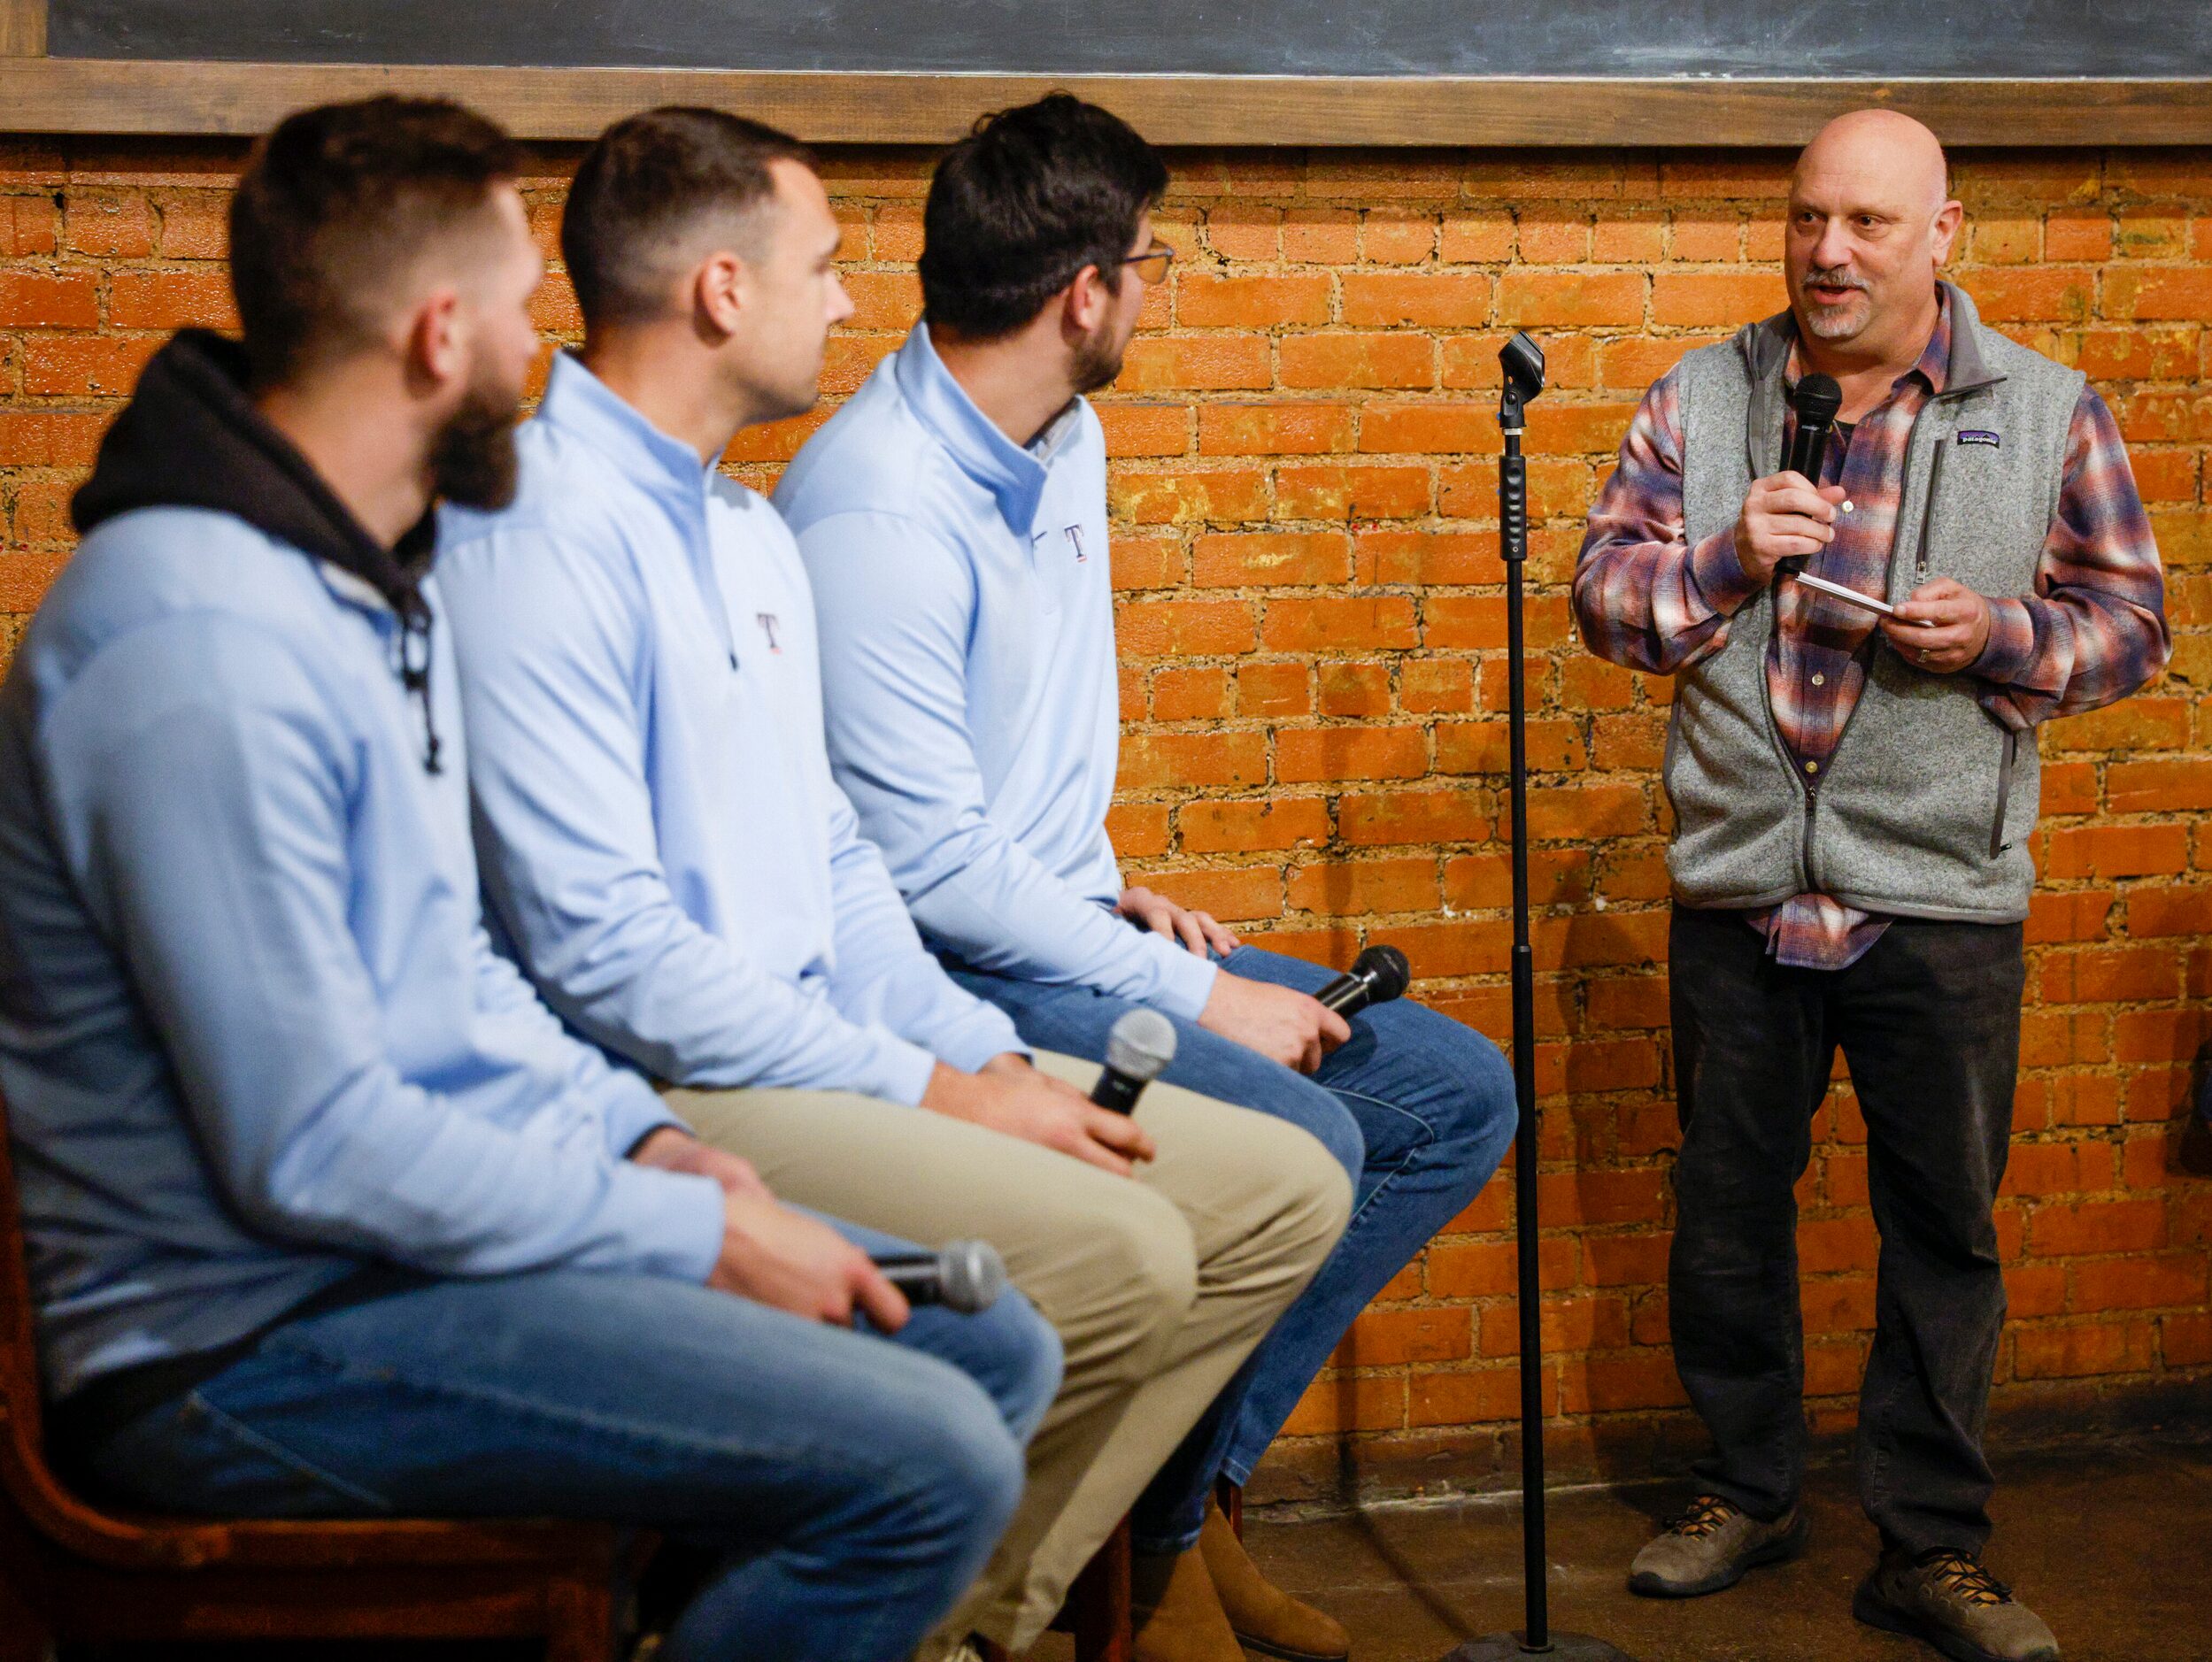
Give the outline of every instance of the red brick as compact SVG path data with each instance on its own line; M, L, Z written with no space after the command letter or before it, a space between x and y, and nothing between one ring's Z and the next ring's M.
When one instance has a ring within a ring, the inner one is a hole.
M1488 836L1491 823L1483 798L1475 793L1460 790L1427 790L1345 795L1338 804L1338 832L1348 844L1368 845L1472 842Z
M1264 389L1270 384L1271 370L1268 337L1258 335L1205 335L1141 336L1131 342L1114 387L1124 393L1179 389Z
M1408 1423L1414 1427L1472 1425L1512 1419L1519 1412L1520 1386L1518 1367L1493 1367L1416 1374L1413 1380Z
M1493 286L1489 276L1470 273L1348 273L1343 281L1343 322L1356 327L1477 327L1489 321Z
M1419 642L1413 601L1403 595L1367 596L1277 598L1267 602L1261 633L1261 642L1269 650L1341 652L1411 648Z
M1330 1366L1344 1368L1399 1366L1411 1363L1462 1361L1471 1356L1472 1324L1468 1309L1428 1307L1392 1311L1369 1310L1359 1317L1330 1358Z
M1378 661L1355 662L1326 659L1316 666L1320 713L1333 717L1380 716L1388 714L1392 707L1390 664Z
M1443 773L1502 773L1509 764L1509 731L1505 720L1443 723L1437 727L1437 767ZM1525 723L1525 753L1530 768L1538 772L1555 772L1580 767L1584 760L1579 735L1572 721L1544 719Z
M1351 449L1354 427L1353 408L1341 404L1241 404L1208 402L1198 410L1198 443L1200 453L1231 455L1330 453Z
M1676 327L1734 326L1758 320L1786 307L1787 293L1779 273L1770 270L1715 273L1661 273L1653 279L1651 303L1652 319L1656 324Z
M1246 663L1237 666L1236 699L1237 713L1244 716L1281 716L1306 714L1312 708L1309 666L1304 661Z
M1433 857L1372 859L1303 866L1291 875L1286 894L1291 907L1345 916L1434 910L1437 897L1437 864Z
M1266 736L1257 733L1139 734L1129 736L1121 746L1118 789L1124 790L1183 786L1255 786L1266 779Z
M1127 603L1119 609L1115 626L1117 647L1124 656L1146 657L1189 654L1232 654L1250 651L1258 642L1252 602L1230 599L1201 601L1169 599Z
M1511 889L1510 858L1505 853L1462 856L1447 861L1445 870L1445 904L1457 911L1501 910L1510 905ZM1591 852L1582 849L1540 849L1531 850L1528 862L1531 904L1539 906L1574 904L1586 901L1590 894Z
M1282 384L1291 389L1420 389L1436 385L1435 348L1427 336L1386 332L1361 334L1323 334L1285 336L1279 344L1279 364Z
M1227 715L1229 707L1229 672L1217 666L1166 668L1154 672L1150 681L1151 712L1154 719L1165 722L1217 720Z
M1449 404L1402 404L1370 406L1361 414L1359 449L1376 453L1450 453L1497 449L1495 415L1460 403Z
M1329 835L1329 808L1325 798L1307 797L1188 803L1176 811L1175 821L1185 852L1250 852L1317 845L1326 842Z
M2022 1327L2015 1335L2015 1373L2021 1379L2062 1378L2146 1371L2150 1366L2150 1324L2140 1320L2046 1327Z
M2212 321L2212 268L2198 266L2177 269L2131 270L2123 267L2108 272L2104 279L2102 314L2108 319L2139 321L2164 320Z
M2075 1265L2071 1308L2079 1312L2203 1305L2208 1291L2208 1264L2206 1253L2201 1250L2138 1255Z
M1109 808L1105 821L1114 850L1119 858L1147 858L1165 853L1168 846L1169 810L1166 804L1116 804Z
M1176 456L1189 452L1189 409L1182 404L1108 403L1094 405L1105 431L1108 457Z
M2162 1200L2133 1199L2113 1201L2047 1204L2038 1208L2029 1216L2028 1250L2035 1257L2069 1257L2084 1254L2149 1251L2165 1244L2168 1214Z
M1124 469L1109 480L1109 508L1122 519L1140 524L1234 523L1262 519L1266 517L1267 483L1265 475L1255 468L1156 473Z
M1645 279L1639 273L1585 273L1517 270L1507 273L1499 287L1496 314L1499 323L1518 328L1640 326L1644 319Z
M1407 1380L1399 1375L1339 1375L1321 1379L1308 1388L1283 1426L1283 1435L1291 1436L1397 1429L1407 1424Z
M2139 887L2131 890L2126 900L2126 931L2132 937L2154 937L2212 934L2212 887Z
M89 270L54 274L21 271L0 272L0 325L11 328L94 328L99 322L96 275Z
M1326 275L1245 275L1221 277L1186 273L1176 279L1175 299L1175 320L1182 325L1197 327L1265 328L1275 325L1325 323L1330 321L1331 279Z
M1283 587L1342 583L1350 577L1352 567L1351 540L1342 533L1288 533L1252 531L1199 536L1192 549L1192 581L1198 587Z
M1231 922L1278 916L1282 911L1282 887L1280 872L1272 866L1227 870L1183 871L1134 874L1131 883L1152 888L1184 907L1206 912L1220 919Z
M2212 1362L2212 1312L2199 1312L2164 1316L2160 1322L2162 1358L2168 1367L2200 1366Z
M1275 517L1279 519L1404 519L1426 514L1430 504L1430 474L1425 467L1362 465L1286 466L1276 470Z
M1285 783L1331 781L1417 777L1427 770L1426 748L1422 729L1410 727L1361 726L1283 731L1276 736L1276 778Z
M2104 825L2050 829L2046 835L2044 872L2046 878L2059 880L2086 877L2116 878L2183 873L2189 866L2187 827L2177 824L2118 826Z

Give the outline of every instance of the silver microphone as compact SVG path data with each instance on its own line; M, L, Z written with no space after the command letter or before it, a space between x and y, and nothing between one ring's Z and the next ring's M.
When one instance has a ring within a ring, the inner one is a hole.
M885 1276L913 1305L939 1304L960 1313L977 1313L992 1306L1007 1285L1006 1271L999 1252L986 1240L970 1239L952 1242L935 1252L889 1256L875 1260Z
M1122 1114L1131 1113L1143 1089L1172 1062L1178 1043L1174 1023L1160 1012L1141 1007L1126 1012L1115 1022L1108 1035L1104 1068L1089 1098L1095 1104Z

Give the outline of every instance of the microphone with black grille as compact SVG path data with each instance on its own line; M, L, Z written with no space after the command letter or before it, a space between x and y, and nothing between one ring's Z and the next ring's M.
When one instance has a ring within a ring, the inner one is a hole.
M1815 373L1804 375L1789 393L1789 404L1796 417L1794 432L1786 443L1778 472L1796 471L1817 489L1821 486L1825 451L1843 398L1839 383L1829 375ZM1794 576L1803 570L1807 557L1787 558L1777 562L1777 573Z
M915 1306L938 1304L960 1313L976 1313L990 1308L1007 1286L1006 1270L1000 1254L989 1242L978 1239L953 1241L936 1251L888 1255L874 1260L884 1275Z
M1410 966L1404 953L1393 946L1377 945L1368 948L1358 956L1350 970L1334 980L1314 995L1316 1000L1334 1012L1347 1018L1373 1004L1390 1001L1403 996L1410 982Z
M1173 1061L1178 1041L1173 1023L1159 1012L1140 1008L1125 1012L1114 1025L1107 1040L1104 1068L1089 1097L1094 1104L1124 1115L1133 1112L1143 1089Z

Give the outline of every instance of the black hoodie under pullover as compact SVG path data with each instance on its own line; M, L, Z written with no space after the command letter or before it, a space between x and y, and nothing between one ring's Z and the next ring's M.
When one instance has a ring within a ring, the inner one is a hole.
M231 515L311 558L327 562L372 587L401 620L397 675L422 711L427 771L441 772L440 749L429 695L431 611L420 589L435 556L435 513L427 513L389 550L380 544L360 524L301 452L255 409L248 392L249 362L243 346L209 330L181 330L149 361L132 398L102 441L93 475L72 499L72 519L81 535L129 511L156 507L198 508Z

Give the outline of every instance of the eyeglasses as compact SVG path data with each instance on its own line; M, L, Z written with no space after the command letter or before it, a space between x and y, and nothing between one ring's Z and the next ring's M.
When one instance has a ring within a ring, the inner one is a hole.
M1125 257L1119 264L1137 267L1141 277L1149 284L1157 285L1164 281L1175 252L1172 247L1155 239L1148 249L1139 254Z

